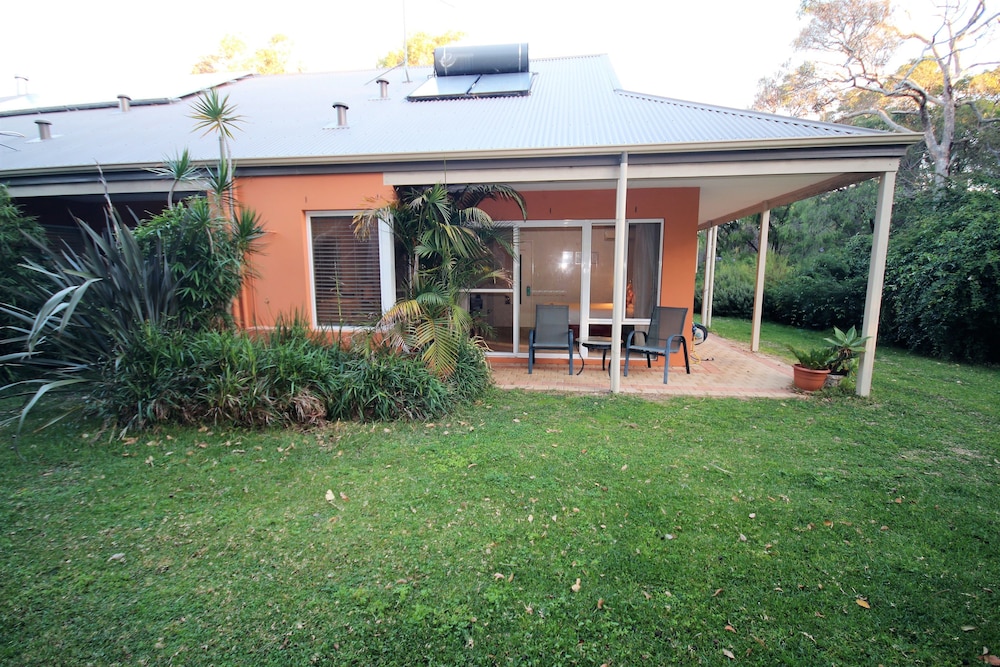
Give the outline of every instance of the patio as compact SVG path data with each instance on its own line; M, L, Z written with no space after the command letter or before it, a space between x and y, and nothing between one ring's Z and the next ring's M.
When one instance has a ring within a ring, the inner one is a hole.
M663 384L662 362L647 369L644 356L634 357L630 360L629 376L621 381L622 393L658 395L676 395L755 398L789 398L803 396L792 385L792 370L790 365L766 356L750 352L746 346L711 335L703 344L691 347L691 375L685 374L683 366L671 366L668 385ZM496 386L507 389L593 393L610 392L609 374L601 369L600 357L592 354L586 362L583 372L578 374L580 359L574 356L574 376L568 375L566 359L537 358L532 375L527 374L527 359L493 358L491 364Z

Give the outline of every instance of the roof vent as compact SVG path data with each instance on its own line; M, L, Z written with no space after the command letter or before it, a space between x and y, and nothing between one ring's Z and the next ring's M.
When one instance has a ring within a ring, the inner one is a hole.
M445 46L434 49L434 70L437 77L486 74L523 73L529 71L528 47L527 43L518 43L514 44L458 47L454 46Z
M117 99L118 99L119 103L119 108L122 113L127 113L130 109L131 101L131 97L124 95L119 95Z
M29 94L28 87L29 79L26 77L18 75L15 75L16 89L16 93L18 96L25 95ZM23 84L23 90L21 89Z
M376 81L380 87L380 99L388 99L388 89L389 81L383 78L381 78Z
M338 102L333 104L333 108L337 110L337 127L347 127L347 111L349 107L344 103Z
M51 122L46 120L36 120L35 122L38 127L39 133L39 140L44 141L52 139L51 128Z

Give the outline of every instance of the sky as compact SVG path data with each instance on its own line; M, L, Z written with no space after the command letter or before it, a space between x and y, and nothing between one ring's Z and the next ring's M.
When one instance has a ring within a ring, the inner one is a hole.
M791 43L799 31L798 0L539 0L295 0L227 2L172 0L161 4L140 0L54 0L36 5L28 2L5 3L0 41L0 98L18 93L16 76L28 77L28 92L43 94L83 88L107 88L111 95L127 94L128 81L186 75L199 58L218 51L221 39L229 33L241 37L250 47L261 46L274 34L284 34L293 42L293 66L310 72L373 69L378 58L402 46L404 30L409 34L422 31L435 35L454 29L465 33L464 45L528 42L530 58L608 53L624 89L744 109L751 106L759 78L774 74L792 55Z

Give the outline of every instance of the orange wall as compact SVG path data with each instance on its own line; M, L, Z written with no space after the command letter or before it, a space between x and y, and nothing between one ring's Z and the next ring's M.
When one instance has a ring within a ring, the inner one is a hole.
M267 232L258 245L260 251L252 260L257 275L246 294L247 326L271 326L279 315L288 315L297 311L308 316L311 312L312 288L310 284L306 213L321 211L353 212L367 207L366 197L379 196L390 198L394 196L392 188L384 185L382 174L369 174L261 177L241 178L238 185L238 195L242 204L258 213Z
M392 198L393 188L383 185L382 174L353 174L345 175L260 177L240 179L238 195L244 205L257 211L267 230L260 252L252 261L258 276L248 291L246 307L249 325L269 326L277 316L298 311L307 314L311 312L312 289L309 277L306 213L320 211L354 211L367 207L366 198L377 196ZM693 307L697 244L697 221L699 192L697 188L633 189L627 192L627 216L634 219L664 219L663 260L664 273L661 284L661 305ZM530 191L524 193L529 220L615 219L615 190L589 191ZM486 202L483 206L496 220L519 220L521 216L516 206L503 202Z

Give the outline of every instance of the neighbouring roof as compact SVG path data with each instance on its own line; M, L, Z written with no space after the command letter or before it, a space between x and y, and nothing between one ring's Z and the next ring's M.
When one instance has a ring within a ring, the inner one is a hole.
M399 68L386 73L373 71L255 76L231 81L221 87L244 120L231 145L238 166L418 161L432 155L437 158L506 155L580 155L607 149L654 149L663 151L736 150L743 146L879 143L911 143L874 130L700 104L621 90L608 57L600 55L532 60L529 67L533 76L529 95L437 100L408 100L406 96L427 80L433 68ZM218 158L218 140L195 129L191 115L192 90L183 95L133 99L131 110L122 112L115 103L95 108L66 105L24 111L0 110L0 182L21 175L92 171L97 163L106 171L142 169L189 148L194 159L209 162ZM41 142L35 121L49 121L52 139ZM347 126L338 126L335 102L347 105ZM389 81L387 99L380 96L379 78Z

